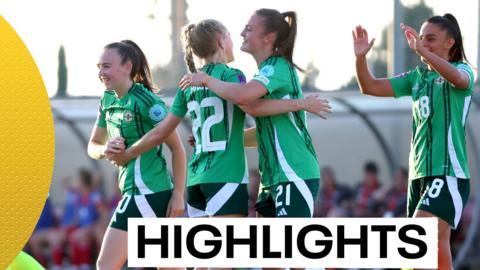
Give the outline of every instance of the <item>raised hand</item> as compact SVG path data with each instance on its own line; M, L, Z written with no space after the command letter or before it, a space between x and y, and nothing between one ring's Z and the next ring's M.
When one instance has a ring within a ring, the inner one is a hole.
M320 97L320 94L314 94L307 96L304 100L304 104L305 110L322 118L324 119L328 118L322 113L331 113L331 108L329 104L329 101Z
M352 34L354 43L354 52L356 57L364 57L369 52L372 47L374 43L375 39L373 39L369 42L368 36L368 32L360 25L355 28L355 30L352 30Z
M206 85L208 81L211 77L207 74L203 72L196 72L198 73L187 74L183 76L179 83L179 87L183 90L184 90L191 86L206 86Z
M421 53L424 48L420 38L419 35L416 30L409 26L401 22L400 26L402 30L403 30L409 46L413 51L417 53Z

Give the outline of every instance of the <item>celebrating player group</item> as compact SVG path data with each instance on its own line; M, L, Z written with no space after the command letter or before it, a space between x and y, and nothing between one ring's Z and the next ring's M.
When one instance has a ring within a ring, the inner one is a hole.
M147 59L137 44L129 40L111 43L104 47L98 64L99 76L106 89L100 102L98 117L88 145L88 154L95 159L108 159L119 168L119 185L122 195L104 238L97 264L98 269L120 269L127 260L127 219L131 217L177 217L186 215L190 217L246 217L248 213L248 169L244 147L257 146L259 159L258 167L261 177L255 209L258 217L312 217L320 180L320 171L316 152L306 122L306 111L323 118L332 110L327 101L316 94L304 97L297 72L304 72L293 60L297 28L297 17L294 11L282 12L271 9L259 9L249 18L240 34L243 38L241 50L253 56L258 68L252 79L247 81L242 71L227 65L234 60L232 39L228 30L219 20L207 19L184 27L185 62L190 72L181 79L175 98L169 109L156 93ZM452 14L427 18L419 32L405 24L400 25L410 48L421 58L423 64L392 78L375 78L369 71L366 56L375 43L370 40L366 29L359 25L352 31L357 80L362 94L385 97L410 96L413 102L412 108L413 120L409 162L408 217L436 217L438 221L438 269L453 269L449 242L451 228L456 228L469 195L470 183L465 134L465 127L473 91L473 72L465 57L459 25ZM186 115L191 119L191 131L193 135L193 153L187 165L185 150L176 129ZM164 142L172 153L172 177L168 172L162 149ZM255 118L256 128L244 129L245 113Z

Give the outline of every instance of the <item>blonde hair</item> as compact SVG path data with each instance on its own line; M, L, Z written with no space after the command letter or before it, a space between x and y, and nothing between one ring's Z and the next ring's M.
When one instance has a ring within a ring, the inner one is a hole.
M227 31L224 25L220 22L216 20L212 19L207 19L201 21L196 24L191 24L185 27L183 33L183 38L185 49L185 61L189 69L192 73L197 71L194 63L193 54L200 58L205 58L216 53L219 48L217 43L217 39L218 35L224 35Z

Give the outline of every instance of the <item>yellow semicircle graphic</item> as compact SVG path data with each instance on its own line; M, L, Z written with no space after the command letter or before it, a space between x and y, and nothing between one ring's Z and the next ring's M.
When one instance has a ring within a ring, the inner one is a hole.
M43 81L34 61L27 48L15 31L1 15L0 18L0 65L1 69L0 76L1 97L0 110L0 151L1 155L0 166L1 179L0 214L0 269L5 269L19 253L30 236L39 217L47 196L52 176L54 157L54 131L52 114L47 93Z

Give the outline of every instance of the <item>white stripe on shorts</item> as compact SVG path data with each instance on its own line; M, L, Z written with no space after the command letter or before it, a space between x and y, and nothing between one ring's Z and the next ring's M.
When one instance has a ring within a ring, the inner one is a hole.
M309 208L310 212L310 217L312 217L313 216L314 202L313 196L305 181L293 181L293 182L302 195Z
M458 181L465 181L451 176L446 176L449 192L451 196L455 211L454 225L454 229L457 227L461 217L462 213L463 205L463 201L458 189Z
M145 195L135 195L134 198L135 198L135 202L139 211L142 216L143 217L152 218L156 217L156 215L146 199Z
M288 182L293 182L304 198L309 208L311 217L313 216L314 202L313 196L310 191L306 184L304 179L300 178L288 163L282 150L279 142L276 129L274 129L275 143L279 163L284 173L290 181Z
M206 209L205 211L207 215L211 216L218 212L223 206L232 196L235 191L239 186L241 184L237 183L226 183L207 203Z
M188 216L191 217L205 217L208 215L203 210L196 208L187 203L187 208Z

